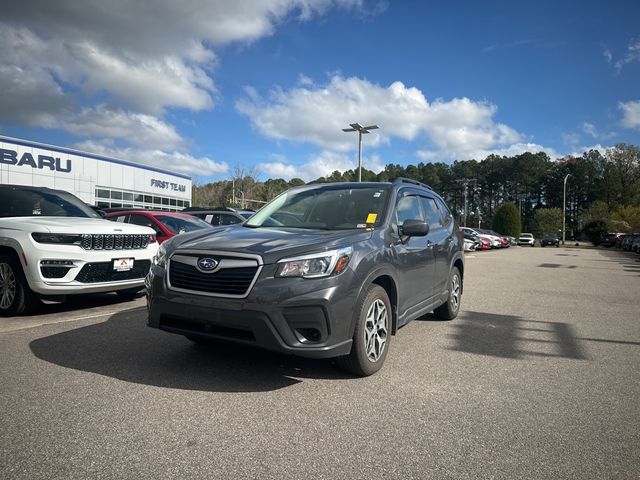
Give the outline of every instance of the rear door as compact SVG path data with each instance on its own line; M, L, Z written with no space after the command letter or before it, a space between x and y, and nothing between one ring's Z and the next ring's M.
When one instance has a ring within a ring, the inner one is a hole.
M429 227L429 231L427 239L432 245L435 265L434 268L434 294L442 293L448 285L449 271L449 260L451 257L452 242L453 238L450 231L452 226L444 216L436 201L435 197L423 195L421 198L422 205Z

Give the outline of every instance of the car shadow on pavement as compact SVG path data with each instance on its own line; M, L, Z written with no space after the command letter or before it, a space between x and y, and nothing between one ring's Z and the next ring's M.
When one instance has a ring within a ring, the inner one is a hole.
M135 301L135 299L124 299L114 293L103 293L76 295L70 295L63 301L59 303L41 304L37 305L36 309L32 315L52 315L79 310L87 311L87 309L98 310L106 306L125 304L125 303ZM142 296L144 292L140 291L138 298Z
M231 392L253 392L272 391L300 383L302 378L327 379L350 379L354 377L340 370L333 362L326 360L315 360L283 355L249 347L220 343L205 346L193 343L181 336L146 327L146 309L135 309L116 313L106 321L60 333L31 341L30 347L35 356L43 360L63 367L107 376L129 382L168 388L200 391Z
M451 325L455 332L448 337L454 341L449 349L457 351L513 359L520 359L533 356L540 357L559 357L578 360L588 360L575 335L571 326L566 323L528 320L518 316L469 311L463 311Z

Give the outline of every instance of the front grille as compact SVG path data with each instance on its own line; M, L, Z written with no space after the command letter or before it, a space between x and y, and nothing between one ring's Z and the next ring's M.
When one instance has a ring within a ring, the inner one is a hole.
M172 287L199 292L222 295L243 295L247 293L257 272L259 267L226 268L210 274L200 272L193 266L171 260L169 270L169 279Z
M149 235L131 234L83 234L81 244L82 248L86 250L111 250L134 249L142 249L146 248L149 242Z
M113 269L113 262L97 262L85 264L74 280L83 283L92 283L120 281L144 278L147 274L150 268L150 260L135 260L132 270L119 272Z

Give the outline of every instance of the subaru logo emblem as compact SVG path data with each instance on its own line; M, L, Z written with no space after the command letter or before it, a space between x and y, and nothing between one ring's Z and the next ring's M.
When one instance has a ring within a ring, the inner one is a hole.
M198 259L197 264L198 267L201 271L206 272L210 272L216 269L218 265L218 261L212 258L208 257L205 257Z

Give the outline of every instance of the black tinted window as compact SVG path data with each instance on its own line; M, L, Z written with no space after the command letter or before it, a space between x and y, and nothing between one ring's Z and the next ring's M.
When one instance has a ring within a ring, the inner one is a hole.
M102 218L94 210L87 206L76 197L65 192L49 191L24 188L0 188L0 217L38 216L79 217Z

